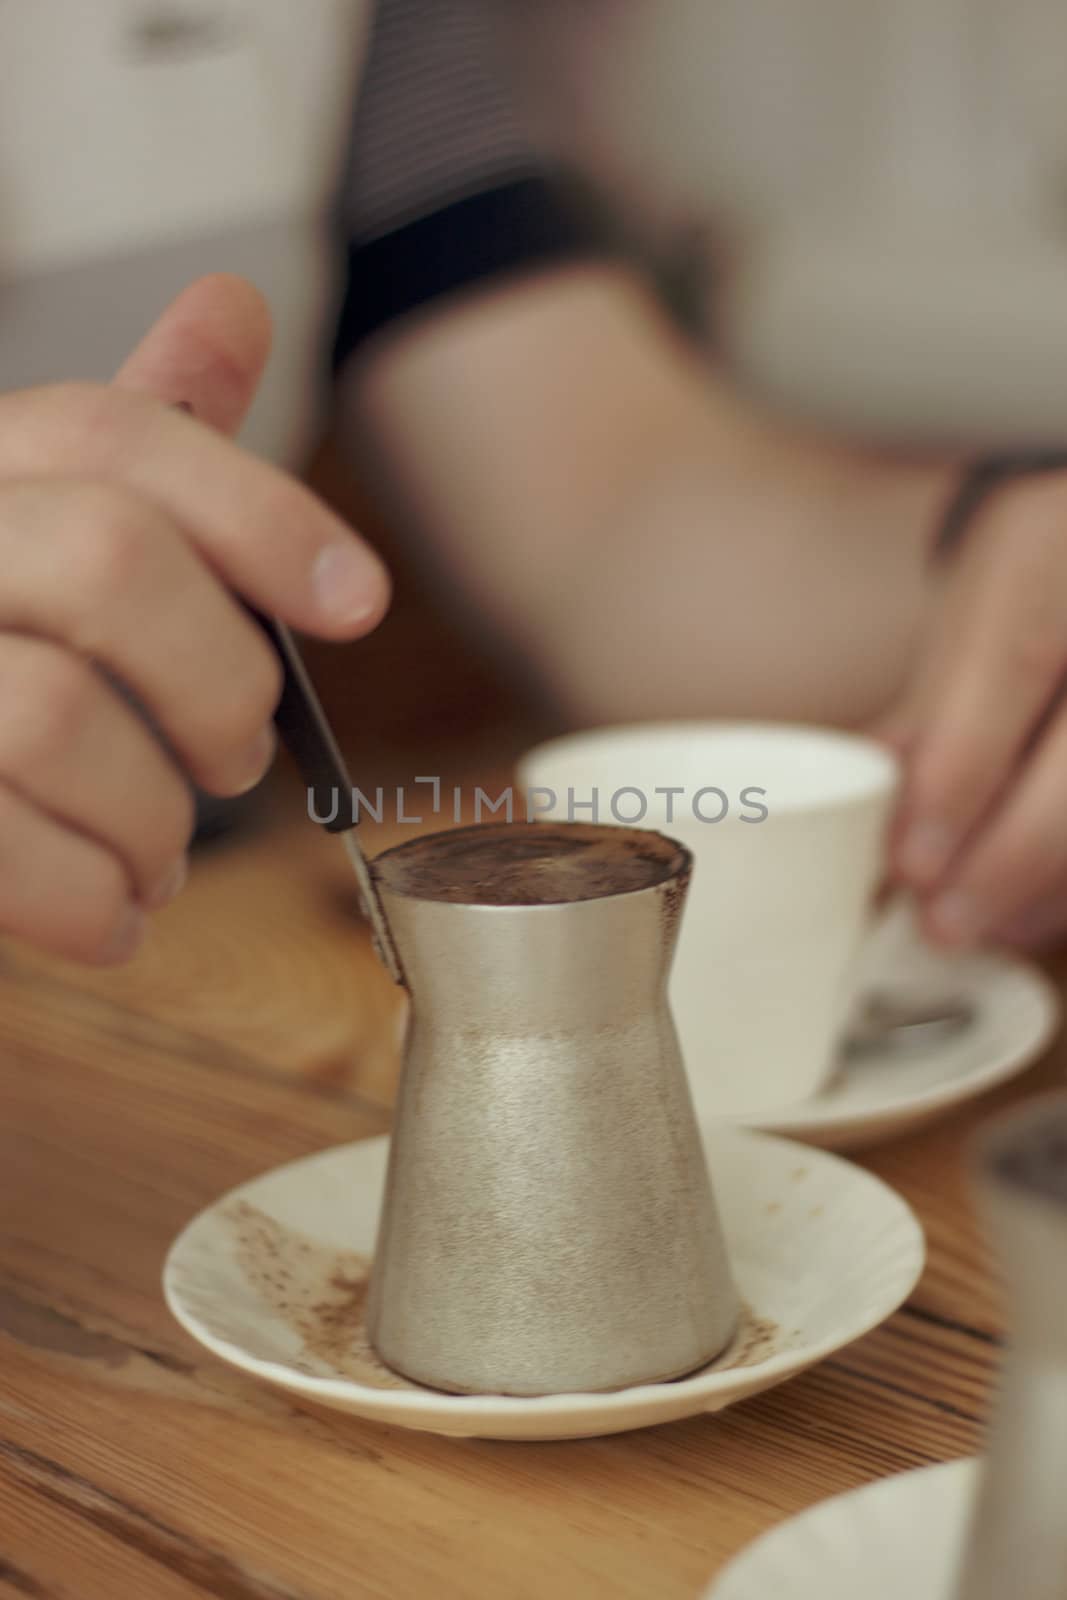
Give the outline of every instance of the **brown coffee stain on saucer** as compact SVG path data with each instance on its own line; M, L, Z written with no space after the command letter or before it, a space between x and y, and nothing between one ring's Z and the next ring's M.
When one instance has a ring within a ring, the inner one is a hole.
M707 1370L731 1370L758 1365L777 1352L783 1345L780 1327L775 1321L757 1316L753 1309L743 1302L738 1329L733 1342L723 1356Z
M432 1392L397 1375L385 1366L370 1344L364 1315L372 1261L359 1253L329 1249L247 1203L234 1202L223 1215L234 1228L237 1261L245 1277L271 1311L301 1340L301 1354L288 1363L295 1371L321 1378L342 1378L367 1388ZM731 1370L758 1365L785 1345L778 1323L757 1316L750 1306L742 1303L738 1330L726 1351L700 1372Z
M365 1325L365 1306L372 1262L356 1252L332 1250L245 1202L235 1202L224 1214L235 1230L237 1260L246 1278L273 1313L301 1338L301 1356L290 1363L297 1371L316 1377L342 1377L359 1385L381 1389L409 1389L418 1388L385 1367L370 1344Z

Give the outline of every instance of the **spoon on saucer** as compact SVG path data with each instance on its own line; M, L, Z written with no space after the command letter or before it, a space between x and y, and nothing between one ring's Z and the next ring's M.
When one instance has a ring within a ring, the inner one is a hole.
M895 994L873 990L862 1001L842 1045L842 1056L847 1063L890 1053L908 1053L939 1045L973 1025L978 1010L971 1000L961 995L946 995L929 999L911 999L905 990Z
M932 950L921 937L912 896L901 893L892 898L871 934L857 985L858 998L844 1038L840 1053L845 1063L897 1053L910 1053L941 1044L974 1024L978 1010L972 999L952 986L953 957Z

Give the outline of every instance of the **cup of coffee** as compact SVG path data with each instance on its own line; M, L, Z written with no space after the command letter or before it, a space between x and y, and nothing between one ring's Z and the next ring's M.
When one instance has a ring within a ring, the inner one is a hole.
M518 774L529 817L667 829L693 853L695 868L670 986L671 1003L697 1111L705 1115L737 1115L776 1111L818 1094L834 1074L836 1050L849 1017L855 974L884 864L885 841L898 782L898 766L891 753L866 738L816 727L754 723L698 722L616 727L565 737L537 747L521 761Z

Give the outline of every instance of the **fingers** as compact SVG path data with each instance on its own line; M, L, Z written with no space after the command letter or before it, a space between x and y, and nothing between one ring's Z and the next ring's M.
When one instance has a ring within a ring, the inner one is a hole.
M207 427L144 396L112 387L66 385L0 397L0 478L65 477L114 483L150 501L184 532L213 571L262 610L272 613L299 629L325 638L346 639L361 636L378 623L388 604L388 580L378 557L311 493L289 477L240 450Z
M940 880L994 807L1008 777L1020 763L1060 687L1067 664L1067 507L1061 481L1044 480L1019 490L989 510L941 622L941 637L898 728L910 721L910 768L893 861L899 876L922 892Z
M1067 786L1067 716L1058 715L1002 805L928 904L923 922L934 937L949 944L971 944L1019 922L1044 901L1054 885L1067 881L1067 815L1063 799Z
M188 785L144 724L92 667L63 649L40 640L0 633L0 681L5 685L0 705L0 783L53 818L103 845L123 864L137 895L146 908L165 902L176 883L194 824L194 806Z
M132 956L145 930L144 913L178 892L194 816L186 772L205 790L237 794L260 780L274 751L270 722L281 686L278 659L229 591L306 632L339 639L359 637L378 622L388 602L388 581L378 558L307 489L229 443L254 398L270 348L269 315L254 288L236 279L212 278L194 285L173 304L107 387L78 384L0 396L0 771L0 928L69 958L112 963ZM174 755L151 733L138 708L147 712ZM131 692L134 709L104 673ZM198 421L174 410L178 402L192 409Z
M171 305L118 372L115 382L118 387L147 395L167 405L185 404L206 424L229 436L238 431L253 401L269 357L272 336L270 311L260 292L244 279L223 275L202 278L184 291Z
M146 916L131 898L129 880L117 859L99 844L68 829L0 782L0 928L67 959L109 965L127 960L137 951L146 930Z
M0 568L6 575L0 594L0 627L49 638L98 663L132 688L195 781L208 792L229 796L246 791L262 778L275 747L269 726L281 689L280 664L261 633L213 577L171 522L149 502L109 485L73 482L31 482L0 489ZM91 745L84 750L90 767L93 761Z

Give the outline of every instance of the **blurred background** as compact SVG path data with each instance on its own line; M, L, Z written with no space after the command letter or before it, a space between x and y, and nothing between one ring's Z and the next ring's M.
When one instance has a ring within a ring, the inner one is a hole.
M502 764L538 734L562 726L646 717L755 714L865 726L898 694L931 605L923 563L944 497L944 453L1058 439L1067 383L1058 351L1067 311L1060 284L1067 187L1057 8L1032 0L1010 9L978 0L899 5L843 0L375 0L9 0L0 10L0 387L108 376L177 291L203 271L241 272L263 289L275 314L275 357L244 437L251 448L304 476L378 545L396 577L395 608L374 637L345 651L309 647L311 667L340 730L378 777L399 748L445 771L482 742Z
M418 555L367 454L358 418L346 417L331 357L349 294L389 270L359 263L362 247L471 191L530 164L502 116L498 150L469 149L498 137L478 109L500 91L485 75L480 25L453 47L428 6L398 5L384 18L358 0L154 0L54 0L0 8L0 389L74 378L105 381L174 295L199 274L225 270L249 277L267 294L275 320L275 356L243 438L249 447L305 477L380 548L395 578L395 606L374 637L344 650L308 644L310 664L332 717L380 779L394 750L424 749L430 761L460 740L470 747L541 725L545 706L458 613L448 585ZM418 85L429 66L444 73L437 110ZM383 29L360 124L358 111L376 24ZM381 194L381 173L412 167L395 194ZM435 291L431 260L424 293Z

